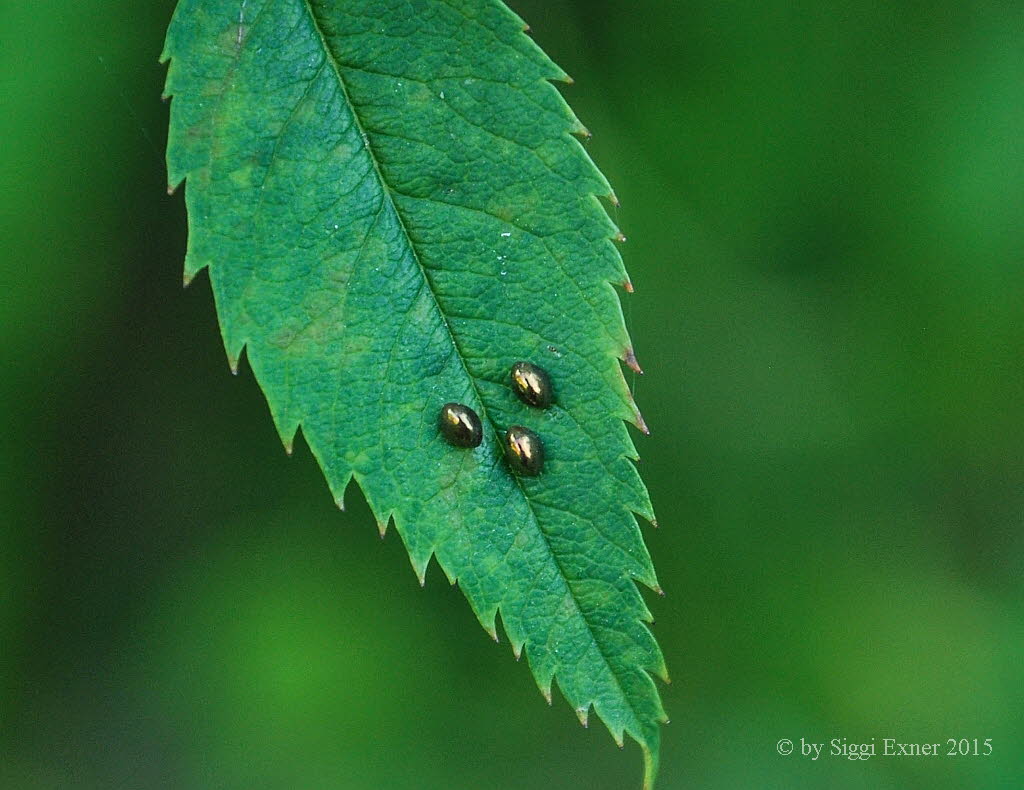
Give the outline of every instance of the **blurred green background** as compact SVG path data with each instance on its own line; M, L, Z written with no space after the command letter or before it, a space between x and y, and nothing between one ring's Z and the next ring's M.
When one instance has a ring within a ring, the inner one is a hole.
M577 81L564 93L595 136L588 146L619 192L626 259L637 289L625 307L645 374L634 383L653 436L636 440L662 528L646 532L667 597L650 601L675 683L662 689L673 722L664 729L662 788L1019 788L1024 776L1024 143L1024 6L1019 2L703 2L514 0L537 40ZM229 375L205 277L181 290L186 225L181 195L165 195L163 68L156 63L172 2L45 1L0 4L0 207L3 277L0 397L9 425L0 460L0 788L510 789L638 787L639 749L618 751L600 724L583 731L564 702L549 708L506 644L494 645L435 566L421 590L395 533L382 542L359 495L339 514L307 449L286 458L250 371ZM775 753L779 738L927 741L991 737L992 756L812 761Z

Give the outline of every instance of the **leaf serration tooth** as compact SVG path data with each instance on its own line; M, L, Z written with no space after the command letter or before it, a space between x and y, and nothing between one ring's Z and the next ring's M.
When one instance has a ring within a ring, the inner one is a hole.
M638 408L635 412L635 425L642 433L649 436L651 432Z
M622 359L625 364L635 373L642 376L644 373L638 362L632 347L627 347L624 351Z

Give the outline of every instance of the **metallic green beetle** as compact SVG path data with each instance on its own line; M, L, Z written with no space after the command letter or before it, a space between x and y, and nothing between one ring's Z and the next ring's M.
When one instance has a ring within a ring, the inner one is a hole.
M543 442L538 435L529 429L519 425L513 425L507 430L505 438L505 450L510 466L515 473L522 476L538 476L543 469L545 454Z
M483 436L480 418L473 409L463 404L451 402L446 404L442 407L439 417L439 427L442 434L449 443L459 447L474 448L481 444Z
M546 409L551 405L554 399L554 394L550 378L545 370L529 362L519 361L514 364L511 369L511 377L514 391L521 400L528 405L538 408Z

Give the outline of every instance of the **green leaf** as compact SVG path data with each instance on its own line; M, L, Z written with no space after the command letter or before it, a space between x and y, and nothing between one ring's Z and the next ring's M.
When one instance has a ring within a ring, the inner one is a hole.
M666 676L663 658L646 624L652 619L634 581L659 589L635 516L653 519L649 498L634 466L635 452L623 419L643 427L618 360L635 365L614 284L631 288L613 241L619 235L597 196L615 197L573 134L587 133L549 81L568 79L527 37L523 23L498 0L181 0L168 33L163 59L171 59L166 92L173 97L167 162L172 186L186 180L190 232L185 278L208 267L226 350L234 369L244 348L287 449L300 426L339 505L350 479L357 480L382 529L393 520L422 583L431 556L463 591L484 628L496 638L497 613L517 656L523 650L542 692L550 699L553 679L584 722L591 705L620 743L626 732L644 749L648 787L657 771L661 703L650 673ZM542 436L548 461L540 477L513 476L501 450L505 429L523 424ZM448 400L469 404L482 418L485 440L475 450L452 447L437 432L438 411ZM557 403L545 411L520 403L509 386L509 369L518 359L533 362L550 372Z

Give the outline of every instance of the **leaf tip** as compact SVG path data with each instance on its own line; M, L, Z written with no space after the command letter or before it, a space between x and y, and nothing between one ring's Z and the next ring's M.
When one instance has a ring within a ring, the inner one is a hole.
M589 706L585 706L587 707L577 708L575 712L580 723L584 728L588 728L589 724Z
M653 790L658 771L658 757L647 743L641 743L641 747L643 752L644 767L643 790Z
M627 237L621 232L617 232L613 239L615 241L619 243L624 243L627 241Z
M635 291L634 287L632 283L628 278L621 284L626 293L631 294Z

